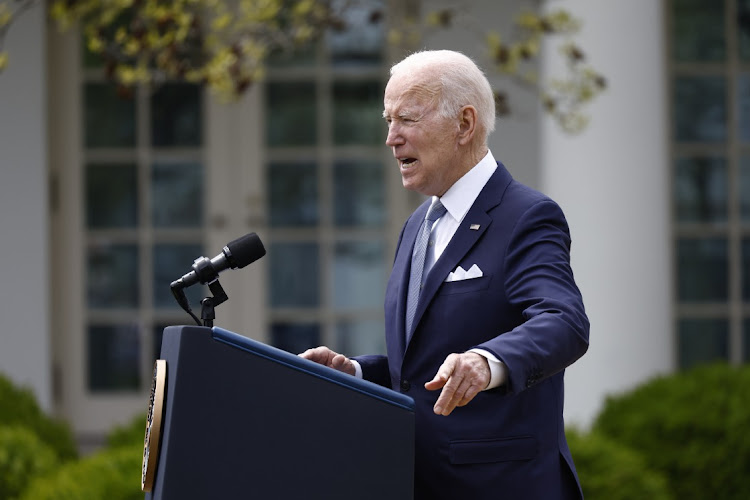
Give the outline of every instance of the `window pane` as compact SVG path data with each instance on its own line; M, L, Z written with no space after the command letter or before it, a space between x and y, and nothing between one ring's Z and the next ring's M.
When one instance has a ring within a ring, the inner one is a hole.
M677 141L699 141L714 142L726 140L726 101L725 97L726 85L725 79L721 77L708 76L706 77L677 77L674 82L674 116L675 136Z
M344 24L341 29L331 30L327 33L326 40L334 65L375 64L381 61L385 42L383 21L383 2L378 0L370 0L365 3L349 3L347 9L340 13ZM343 1L334 2L333 8L338 9L347 4Z
M278 348L294 354L298 354L310 348L316 347L321 344L320 337L320 328L318 324L298 324L278 323L271 326L271 333L272 345Z
M725 159L718 157L697 157L695 158L681 158L676 161L674 194L675 198L675 214L679 222L725 222L727 218L727 201L728 197L727 176L727 168Z
M726 54L724 22L724 1L689 0L672 0L673 30L672 36L674 60L679 62L688 61L721 61L725 59Z
M742 74L738 79L738 94L739 92L738 104L739 134L740 140L746 143L750 143L750 73Z
M728 297L728 252L726 239L713 238L709 239L680 238L677 242L678 266L678 295L680 301L726 301Z
M385 201L384 170L380 162L351 161L345 162L341 161L334 165L334 215L336 226L383 226L385 219Z
M687 369L701 363L706 363L718 360L728 360L728 347L729 343L728 336L729 328L728 321L724 319L684 319L679 321L678 329L679 357L679 366L683 369Z
M132 97L124 94L118 94L117 87L112 84L87 83L84 87L85 117L85 145L90 148L105 147L131 147L135 145L135 105Z
M154 307L175 309L180 307L171 292L170 283L191 271L193 262L202 255L202 248L200 244L158 244L153 247L153 260L152 279ZM200 301L209 294L208 287L196 284L185 289L186 297L196 315L200 318ZM189 321L187 313L184 320Z
M750 61L750 0L738 0L737 11L737 18L739 38L739 45L740 57L745 61Z
M140 385L140 370L138 330L136 325L88 326L88 386L90 391L128 390L138 390Z
M87 227L92 229L105 228L131 228L137 225L138 206L137 177L136 166L132 164L88 164L85 170Z
M384 245L380 242L340 242L335 245L333 282L334 290L334 306L340 309L374 308L378 309L382 307L384 292L385 271L384 260Z
M740 191L739 195L740 201L740 209L742 220L746 222L750 221L750 155L741 157L740 162L740 178L739 187Z
M138 282L138 250L135 244L109 244L102 244L92 245L88 248L87 269L87 294L89 307L96 308L137 308L139 303Z
M383 86L378 80L368 82L338 82L333 85L333 102L334 142L338 145L362 144L371 145L380 145L385 141L386 129L382 116L383 100Z
M742 276L743 298L746 301L750 301L750 238L743 238L741 247L742 269Z
M184 162L186 163L156 163L152 165L151 174L151 189L152 223L155 227L201 227L203 222L203 169L201 164Z
M353 356L369 354L385 354L384 321L373 321L345 322L341 322L337 324L336 331L336 343L338 351L348 356Z
M197 85L191 84L165 84L157 88L151 98L151 121L152 145L157 147L172 146L200 146L202 142L201 88Z
M750 319L744 319L743 346L743 359L742 357L744 363L750 363Z
M314 145L317 139L315 85L309 81L299 83L269 83L266 88L268 93L267 100L268 105L267 114L267 145L272 146L297 146Z
M299 163L273 163L269 164L267 173L269 189L269 219L271 226L311 226L317 224L319 220L318 201L317 165L313 163L297 162Z
M319 289L319 251L317 243L273 243L268 253L270 260L270 271L271 303L272 307L315 307L320 304Z

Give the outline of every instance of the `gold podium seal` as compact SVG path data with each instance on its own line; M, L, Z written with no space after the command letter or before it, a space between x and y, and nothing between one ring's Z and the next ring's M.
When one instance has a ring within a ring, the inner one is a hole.
M155 473L159 452L166 378L166 360L159 359L155 362L147 417L144 444L142 468L142 479L141 483L142 491L149 492L152 490L154 481Z

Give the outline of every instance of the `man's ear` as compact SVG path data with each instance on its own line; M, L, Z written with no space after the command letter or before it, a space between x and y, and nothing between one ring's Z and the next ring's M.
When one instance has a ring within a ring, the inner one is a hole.
M459 121L458 140L460 145L465 145L471 142L477 130L478 123L477 122L477 112L475 107L470 105L466 105L459 111Z

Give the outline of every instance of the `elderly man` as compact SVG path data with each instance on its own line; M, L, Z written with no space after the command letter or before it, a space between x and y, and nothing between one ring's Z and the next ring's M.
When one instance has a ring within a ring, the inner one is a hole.
M453 51L416 52L393 67L384 95L384 117L388 125L387 141L401 173L404 187L431 197L411 215L402 229L385 298L387 355L362 356L350 359L325 347L310 349L301 356L411 395L416 405L415 499L562 499L583 497L565 437L563 417L563 370L587 351L589 324L569 262L570 237L565 217L555 201L515 181L488 149L487 138L495 126L494 96L485 75L468 57Z

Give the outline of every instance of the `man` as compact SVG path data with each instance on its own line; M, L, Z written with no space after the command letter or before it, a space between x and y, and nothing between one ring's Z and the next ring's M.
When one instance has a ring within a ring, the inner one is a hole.
M504 166L494 160L486 142L495 125L494 95L484 74L469 58L453 51L427 51L413 54L393 67L384 95L384 116L388 126L387 140L400 169L404 187L431 197L411 215L402 229L385 298L387 356L371 355L350 359L325 347L310 349L300 356L409 394L416 404L415 499L556 499L583 497L564 434L563 411L563 370L587 351L589 324L569 263L570 234L563 213L551 199L513 180Z

